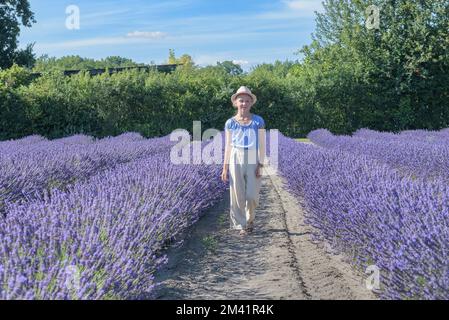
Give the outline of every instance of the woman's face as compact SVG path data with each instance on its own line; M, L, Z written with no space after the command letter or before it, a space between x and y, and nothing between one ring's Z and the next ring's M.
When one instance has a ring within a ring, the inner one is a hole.
M241 111L245 113L245 112L249 112L250 109L253 103L252 97L246 94L239 94L235 100L234 105Z

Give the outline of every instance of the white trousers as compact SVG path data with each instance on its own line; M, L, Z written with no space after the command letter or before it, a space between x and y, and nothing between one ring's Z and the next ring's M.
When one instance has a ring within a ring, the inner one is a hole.
M255 149L245 149L233 147L232 146L229 166L230 180L230 225L231 229L241 230L246 228L248 224L252 224L255 217L255 210L259 203L259 194L261 183L261 177L257 178L255 172L257 166L256 161L257 154Z

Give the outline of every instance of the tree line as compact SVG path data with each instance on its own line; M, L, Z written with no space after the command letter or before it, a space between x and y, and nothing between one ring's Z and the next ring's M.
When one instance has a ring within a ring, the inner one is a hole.
M193 120L201 120L204 128L222 128L225 121L235 112L229 98L241 84L250 87L259 98L253 111L265 118L268 128L277 128L287 135L295 137L304 137L312 130L324 127L337 134L349 134L362 127L384 131L397 131L409 129L426 129L435 130L449 126L449 0L433 1L407 0L325 0L323 12L316 15L316 28L310 44L298 50L301 60L260 64L246 72L230 61L219 62L214 66L198 67L186 53L178 59L170 49L168 62L185 64L172 73L128 71L122 73L92 77L85 73L67 77L61 76L60 69L87 69L93 67L133 66L138 64L127 58L111 57L98 61L71 55L60 59L43 56L21 65L18 52L6 54L7 43L0 41L0 139L16 138L31 134L40 134L52 138L78 133L84 133L96 136L114 135L127 131L137 131L146 136L164 135L178 128L191 129ZM374 5L378 10L378 25L374 28L366 27L370 12L366 9ZM32 14L25 1L13 1L23 6L17 12L25 13L25 22L32 20ZM43 71L43 76L37 79L30 77L32 70ZM0 21L11 21L3 17L4 12L0 7Z

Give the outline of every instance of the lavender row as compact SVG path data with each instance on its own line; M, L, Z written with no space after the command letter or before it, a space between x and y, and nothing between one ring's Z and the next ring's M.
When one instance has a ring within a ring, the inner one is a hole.
M39 152L48 148L54 149L58 146L62 148L66 146L75 145L83 145L92 143L96 140L93 137L80 134L62 138L52 140L48 140L42 137L34 135L35 136L31 136L17 140L13 140L4 142L0 142L1 158L19 154L23 156L32 152Z
M316 227L315 237L326 240L335 250L345 253L349 260L363 272L370 265L378 266L380 273L380 294L383 299L449 299L449 267L447 260L449 253L449 186L441 179L436 179L431 183L421 179L414 180L401 176L393 169L362 154L357 155L336 149L329 149L303 144L282 136L280 140L280 171L287 183L289 190L299 198L304 198L307 207L306 222Z
M357 155L363 154L371 158L385 163L397 169L403 174L413 178L419 176L422 178L432 180L441 177L447 181L449 181L449 147L449 143L431 144L426 142L402 139L392 139L388 138L370 139L363 138L356 136L338 136L334 135L325 129L318 129L309 133L308 138L317 145L328 148L350 152Z
M140 141L145 139L138 133L134 132L128 132L115 137L106 137L102 139L97 139L93 137L81 134L74 135L67 137L52 140L48 140L42 136L36 135L29 136L21 139L5 141L0 142L0 157L9 157L19 153L23 156L33 152L41 152L50 149L63 148L67 146L78 145L87 145L95 142L99 144L111 141Z
M197 221L203 212L223 197L226 186L219 180L221 167L217 165L172 165L166 153L159 153L105 171L84 182L77 182L65 191L55 189L44 193L43 199L25 204L16 204L10 207L6 218L0 220L0 299L135 299L143 296L148 298L156 285L153 281L153 273L167 261L163 251L168 241L173 240L186 228Z
M0 157L0 212L5 210L6 204L21 200L28 201L37 198L44 190L63 187L80 179L86 179L99 171L149 155L161 152L168 152L174 143L169 140L169 136L150 139L137 139L131 134L112 138L106 138L90 144L77 144L60 142L54 143L49 142L39 143L41 146L29 152L19 152ZM78 138L74 137L72 142Z
M0 154L4 154L13 150L21 149L31 145L34 145L39 143L48 141L47 139L39 135L32 135L20 139L12 140L0 141Z
M422 130L405 130L398 133L385 132L381 132L364 128L363 129L359 129L352 134L353 137L357 137L369 139L375 139L388 140L390 139L401 140L405 143L412 141L426 142L434 144L449 143L449 128L443 129L438 131Z

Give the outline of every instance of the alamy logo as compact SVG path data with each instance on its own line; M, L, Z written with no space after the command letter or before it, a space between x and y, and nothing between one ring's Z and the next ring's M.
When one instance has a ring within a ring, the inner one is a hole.
M73 265L70 265L65 268L65 276L66 274L65 281L65 285L68 290L73 293L79 292L80 288L80 278L81 276L80 271L77 267Z
M176 164L223 164L224 158L224 141L222 133L219 130L211 128L206 130L201 134L201 121L193 121L193 141L191 141L192 137L188 131L184 129L178 129L173 131L170 135L170 140L178 142L170 149L170 159L171 163ZM266 163L268 162L274 173L278 167L278 139L279 131L276 129L269 130L269 134L267 136L265 129L258 129L264 133L265 139L265 145L263 157ZM256 163L258 155L255 148L251 148L248 153L248 163ZM268 146L270 151L269 158L266 154ZM251 136L256 136L255 132L248 134ZM269 146L266 143L267 138L269 138Z
M370 274L366 280L366 288L371 291L380 289L380 269L375 265L371 265L366 268L365 273L366 274Z
M371 6L368 6L365 12L367 17L365 23L366 28L369 30L375 29L379 29L380 27L380 10L377 6L373 5L369 5Z
M70 5L66 7L66 14L68 15L65 22L66 28L70 30L79 30L80 28L80 10L78 6L74 5Z

